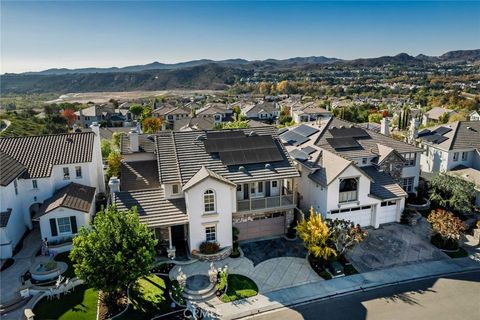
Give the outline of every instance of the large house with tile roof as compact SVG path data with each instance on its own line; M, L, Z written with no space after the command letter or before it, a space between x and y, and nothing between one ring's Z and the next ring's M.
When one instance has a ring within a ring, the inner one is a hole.
M142 135L133 134L122 138L121 151L124 156L120 179L112 178L109 183L112 194L112 203L122 209L137 208L141 221L154 231L157 238L169 249L175 247L179 249L188 244L189 250L198 250L201 243L205 241L217 241L221 247L229 248L232 244L232 225L240 230L239 238L243 240L284 234L293 218L296 199L294 179L298 176L298 172L276 133L276 128L269 126L235 130L173 132L167 131L146 137Z
M0 138L0 250L2 259L11 257L13 251L25 232L33 226L32 219L43 210L42 204L46 203L63 188L74 182L76 186L95 187L95 193L104 192L105 188L100 147L100 134L98 125L92 127L92 132L87 132L51 135ZM50 240L56 240L62 237L71 237L74 233L73 220L65 221L71 217L66 210L63 216L55 217L51 227L56 227L57 233L52 229L40 231ZM50 219L50 211L46 211L44 217ZM81 221L77 221L77 227L82 226Z
M423 150L416 147L336 118L329 119L282 130L280 134L280 138L295 161L301 176L297 180L297 190L299 194L298 207L305 212L311 207L325 217L332 219L346 219L362 226L372 226L377 227L381 224L399 221L408 193L414 193L419 181L419 159Z

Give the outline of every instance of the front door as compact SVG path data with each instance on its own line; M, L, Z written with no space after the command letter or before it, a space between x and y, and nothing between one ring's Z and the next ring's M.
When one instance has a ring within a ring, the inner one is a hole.
M259 182L256 182L250 183L250 194L252 198L257 197L263 197L264 195L263 185L263 181Z

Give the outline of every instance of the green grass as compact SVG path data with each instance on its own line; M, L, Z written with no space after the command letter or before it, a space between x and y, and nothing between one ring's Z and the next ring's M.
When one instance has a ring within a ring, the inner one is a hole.
M73 290L70 294L61 296L60 300L54 299L52 300L42 299L35 307L33 311L35 315L35 320L44 319L75 320L96 320L98 293L96 290L80 285Z
M220 300L225 303L225 302L229 302L237 300L254 296L258 294L258 288L254 281L245 276L233 274L228 276L228 283L227 292L222 296Z
M464 249L460 247L458 251L456 252L444 252L451 258L461 258L466 257L468 256L468 252Z
M168 291L170 287L170 282L168 277L159 276L152 274L137 280L137 282L130 287L130 294L131 304L126 312L119 319L150 319L155 316L172 311L170 305L172 301L168 295Z
M62 262L67 263L68 267L65 273L64 273L61 275L67 278L72 278L76 277L74 270L73 264L69 257L69 252L70 254L69 250L68 252L61 253L55 256L54 260Z

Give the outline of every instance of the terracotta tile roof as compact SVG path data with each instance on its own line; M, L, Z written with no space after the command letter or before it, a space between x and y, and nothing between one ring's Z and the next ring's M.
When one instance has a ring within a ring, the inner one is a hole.
M7 186L15 179L20 175L27 170L25 166L2 151L0 151L0 186Z
M94 138L95 134L92 132L75 133L37 136L0 138L0 151L4 152L27 168L25 175L26 178L38 178L47 177L51 175L52 166L56 165L91 162L93 153Z
M51 198L47 199L41 206L39 212L35 215L34 219L37 219L42 216L58 208L62 207L84 212L89 212L92 204L94 201L95 192L96 188L83 185L72 182L56 191Z

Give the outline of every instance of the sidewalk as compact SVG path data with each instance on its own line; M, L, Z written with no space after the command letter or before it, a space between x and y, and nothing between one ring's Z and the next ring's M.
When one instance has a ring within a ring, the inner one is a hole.
M480 263L468 258L460 258L430 262L401 266L344 277L297 286L258 295L254 297L229 303L217 305L199 304L202 308L213 311L221 316L221 319L236 319L296 304L330 297L351 292L368 290L379 286L392 285L402 282L434 276L472 270L480 270Z

